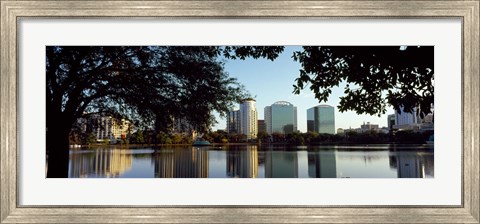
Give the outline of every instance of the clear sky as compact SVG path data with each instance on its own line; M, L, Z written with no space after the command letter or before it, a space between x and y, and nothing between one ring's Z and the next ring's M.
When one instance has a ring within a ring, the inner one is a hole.
M343 95L344 84L338 87L334 87L328 101L320 103L315 99L312 91L307 88L302 91L300 95L293 94L293 85L296 79L299 75L300 63L293 60L292 56L294 51L303 49L300 46L287 46L282 54L274 61L263 59L231 60L226 60L225 69L231 77L236 77L246 88L255 99L258 113L258 119L264 119L264 108L278 101L288 101L297 107L297 116L298 130L305 133L307 128L306 111L310 108L322 104L326 104L335 107L335 129L340 128L346 129L350 128L359 128L361 124L368 122L379 125L380 127L387 126L387 115L394 113L393 108L389 107L386 114L381 116L357 115L356 112L350 111L342 113L338 112L339 97ZM213 127L213 131L226 128L226 122L225 118L221 118L217 115L217 120L218 124Z

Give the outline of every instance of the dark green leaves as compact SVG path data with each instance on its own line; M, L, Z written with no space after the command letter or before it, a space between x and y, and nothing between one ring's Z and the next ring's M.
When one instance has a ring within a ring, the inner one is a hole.
M425 114L430 112L430 108L433 104L433 76L434 72L433 57L433 46L411 47L401 50L399 46L342 46L332 47L304 46L302 51L294 52L292 58L300 63L302 68L294 86L294 93L299 94L308 83L316 98L321 102L327 101L333 87L343 82L347 83L344 89L344 96L340 98L339 111L353 110L360 114L379 115L385 113L387 104L393 105L396 110L400 111L401 106L406 111L412 111L414 107L419 107Z
M283 46L227 46L223 48L223 54L225 58L232 59L239 59L244 60L249 57L251 57L255 59L262 58L266 58L272 61L277 58L279 54L283 52L284 48Z
M212 111L216 110L225 113L231 105L247 95L242 85L228 75L223 69L223 64L218 57L224 52L222 47L189 47L135 46L131 47L115 46L53 46L46 47L47 61L47 116L53 116L57 114L65 114L70 119L62 121L58 120L58 116L47 120L51 122L59 122L72 123L85 112L102 112L127 117L139 125L150 126L157 124L159 130L165 131L169 129L174 118L184 118L199 130L207 129L213 123ZM251 52L259 57L263 56L259 49L253 48Z

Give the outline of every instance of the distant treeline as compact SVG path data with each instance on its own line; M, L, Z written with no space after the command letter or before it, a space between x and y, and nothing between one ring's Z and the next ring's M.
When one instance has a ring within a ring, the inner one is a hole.
M230 143L257 142L265 144L274 143L283 143L297 145L311 145L331 143L368 144L398 143L415 144L420 144L425 143L434 132L432 131L419 132L409 131L393 131L387 134L383 133L379 133L374 131L361 133L353 132L347 132L343 134L321 134L314 132L301 133L295 132L290 134L274 133L270 135L265 132L258 133L257 139L247 141L247 136L243 134L229 134L223 131L217 131L206 134L203 138L213 143Z
M164 132L156 133L152 131L137 131L133 133L123 137L115 142L117 144L192 144L193 142L192 136L183 134L173 133L169 134ZM99 143L96 138L94 134L82 133L70 133L70 144L77 144L86 145ZM108 139L103 139L100 143L109 144L113 143Z
M265 132L258 133L257 138L248 140L246 135L242 134L230 134L224 131L216 131L203 134L202 138L212 143L248 143L276 144L279 143L297 145L315 145L335 143L336 144L377 144L394 143L417 144L424 144L434 132L432 131L419 132L407 131L393 131L387 134L373 131L360 133L354 132L346 132L343 134L328 134L312 132L303 133L297 132L289 134L276 133L268 134ZM116 142L118 144L192 144L193 141L192 136L183 134L173 133L155 133L152 131L138 131L128 135ZM97 143L94 134L86 135L71 134L70 144L80 144L84 145ZM103 143L108 144L110 143L106 138Z

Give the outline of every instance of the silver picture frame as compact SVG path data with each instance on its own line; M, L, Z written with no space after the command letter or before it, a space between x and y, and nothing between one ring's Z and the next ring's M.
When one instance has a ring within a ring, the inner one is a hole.
M0 137L0 196L0 223L197 223L382 223L480 223L480 192L479 179L480 114L479 35L479 1L397 1L314 1L147 1L89 1L85 0L73 1L27 1L1 0L1 34ZM232 18L268 18L272 17L291 18L295 17L352 18L461 18L462 24L462 192L462 205L429 207L407 206L343 206L339 207L319 206L156 206L58 206L40 207L19 205L18 169L19 157L18 150L19 142L18 89L18 20L31 17L99 18L118 17Z

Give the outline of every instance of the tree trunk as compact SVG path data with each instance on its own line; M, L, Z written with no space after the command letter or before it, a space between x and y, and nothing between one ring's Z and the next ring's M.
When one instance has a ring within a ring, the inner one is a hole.
M48 165L47 178L68 178L69 164L69 130L65 125L59 124L51 124L47 126L48 128L46 136Z

